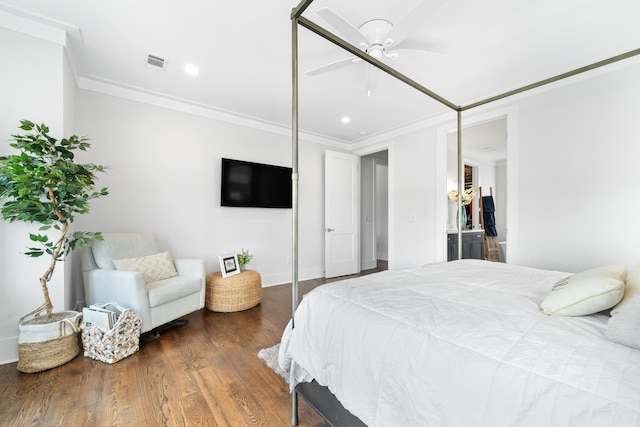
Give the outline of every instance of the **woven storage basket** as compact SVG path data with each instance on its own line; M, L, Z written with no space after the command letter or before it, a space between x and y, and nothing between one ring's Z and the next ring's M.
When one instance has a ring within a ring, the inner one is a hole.
M45 309L44 305L20 319L19 329L18 350L19 359L17 366L18 370L25 373L35 373L60 366L75 358L79 352L78 337L82 316L79 312L71 311L52 313L53 321L45 315L41 316Z
M141 320L132 309L126 309L114 303L97 305L100 307L112 310L119 314L118 318L112 329L105 331L95 326L82 328L82 339L84 351L84 356L107 363L112 364L134 353L139 350L139 340L141 332Z
M206 278L206 306L208 310L219 312L232 312L246 310L256 306L261 300L262 294L261 275L254 270L245 270L239 274L225 278L223 278L220 272L209 273Z

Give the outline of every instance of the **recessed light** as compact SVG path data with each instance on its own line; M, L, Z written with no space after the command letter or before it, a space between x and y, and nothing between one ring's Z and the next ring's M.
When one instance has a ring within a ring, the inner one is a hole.
M367 132L365 131L360 131L359 134L360 135L362 136L367 135Z
M194 76L199 74L199 68L192 64L188 64L186 65L185 65L184 69L187 74Z
M342 124L343 123L346 124L350 122L351 121L350 117L346 116L341 119Z

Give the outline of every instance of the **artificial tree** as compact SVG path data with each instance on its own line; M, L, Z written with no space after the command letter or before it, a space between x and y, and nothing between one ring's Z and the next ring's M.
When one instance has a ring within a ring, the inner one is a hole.
M48 283L52 276L57 262L78 246L83 246L102 238L99 232L70 232L70 226L77 215L88 213L90 200L107 195L109 191L105 188L97 190L95 186L97 179L95 173L105 171L105 166L90 163L80 164L75 162L74 150L86 151L90 146L87 137L73 136L59 140L49 136L49 128L43 124L36 124L27 120L21 120L19 128L28 133L12 135L10 146L21 152L17 154L0 157L0 201L5 201L0 208L3 220L42 224L38 233L29 233L30 240L35 246L29 247L25 255L32 257L39 257L45 254L50 256L51 262L40 279L46 313L49 318L53 309L49 294ZM51 240L46 232L52 229L57 230L58 236Z

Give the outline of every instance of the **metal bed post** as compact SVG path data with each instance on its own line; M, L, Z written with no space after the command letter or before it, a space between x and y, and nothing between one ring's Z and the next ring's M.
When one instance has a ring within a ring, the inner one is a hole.
M292 17L292 125L292 232L292 290L291 294L292 312L291 324L294 328L294 316L298 303L298 58L297 19ZM296 390L293 388L291 396L292 411L291 426L298 426L298 399Z
M299 210L299 200L298 196L299 186L298 161L299 135L298 112L299 109L298 104L299 95L298 90L298 18L311 3L314 0L305 0L292 10L291 14L292 28L292 280L291 297L292 309L291 320L292 328L295 328L294 316L297 309L299 296L298 291L298 276L299 264L298 260L299 248L299 236L298 232L299 226L298 220ZM294 386L291 396L291 406L292 410L291 419L292 426L298 426L298 396Z
M297 23L295 19L292 22L292 42L293 46L292 65L292 102L293 106L292 111L292 205L293 210L292 215L292 315L297 308L298 300L298 189L298 110L298 94L297 61Z
M462 158L462 111L459 107L457 110L457 156L458 178L457 217L457 223L458 231L457 235L458 247L458 260L462 260L462 217L460 213L463 208L462 200L462 196L464 189L464 168Z

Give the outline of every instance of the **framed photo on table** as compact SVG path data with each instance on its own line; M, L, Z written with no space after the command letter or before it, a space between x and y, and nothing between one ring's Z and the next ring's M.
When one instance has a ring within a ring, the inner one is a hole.
M239 264L236 253L227 254L221 255L219 257L222 276L224 278L235 275L240 273L240 269Z

